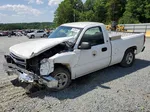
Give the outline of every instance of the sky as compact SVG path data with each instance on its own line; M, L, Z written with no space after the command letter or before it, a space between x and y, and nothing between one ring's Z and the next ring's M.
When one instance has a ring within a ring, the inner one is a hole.
M63 0L0 0L0 23L24 23L24 22L28 23L33 22L52 22L54 18L54 13L58 6ZM81 0L84 2L85 2L85 0Z

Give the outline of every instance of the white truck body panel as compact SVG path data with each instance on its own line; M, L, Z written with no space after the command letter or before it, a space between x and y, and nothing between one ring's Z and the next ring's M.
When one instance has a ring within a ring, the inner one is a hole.
M112 41L111 40L112 48L112 58L110 66L111 65L116 64L120 62L121 62L122 59L126 50L131 47L135 46L137 48L136 50L136 54L142 51L143 47L143 43L141 42L144 42L144 34L132 34L132 35L128 33L127 32L128 36L122 36L121 39L116 40Z

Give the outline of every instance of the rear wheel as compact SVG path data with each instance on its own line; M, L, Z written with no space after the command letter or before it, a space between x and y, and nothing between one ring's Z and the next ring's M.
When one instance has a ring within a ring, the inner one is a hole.
M56 68L52 74L51 76L55 78L57 81L58 79L58 86L52 90L57 91L67 88L70 84L71 82L70 72L65 68L61 67L57 68Z
M123 59L120 64L122 67L129 67L133 65L135 58L134 49L130 49L126 50L126 51L124 55Z

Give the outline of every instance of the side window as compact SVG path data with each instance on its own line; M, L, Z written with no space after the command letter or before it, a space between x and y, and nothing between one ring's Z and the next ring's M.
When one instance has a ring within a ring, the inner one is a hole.
M37 33L43 33L45 31L37 31Z
M84 33L84 34L81 40L80 44L83 42L90 42L91 44L91 46L99 45L100 44L104 44L104 39L102 31L100 27L94 27L89 29Z

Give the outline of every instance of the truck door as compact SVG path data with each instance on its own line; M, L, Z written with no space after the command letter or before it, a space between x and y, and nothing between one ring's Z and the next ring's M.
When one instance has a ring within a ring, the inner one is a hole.
M83 36L80 41L79 46L80 46L82 42L90 42L91 44L91 49L85 50L77 49L78 53L80 53L79 59L76 66L75 65L76 77L80 77L81 76L95 71L106 67L109 65L111 57L111 51L110 44L107 43L109 42L105 42L106 40L104 38L102 30L100 26L95 26L97 27L94 27L87 29L83 35Z

